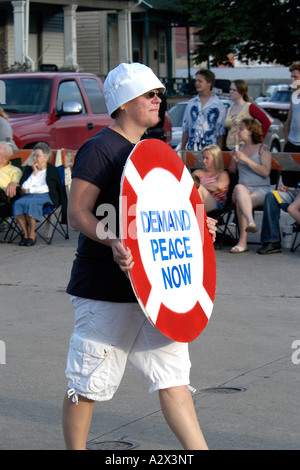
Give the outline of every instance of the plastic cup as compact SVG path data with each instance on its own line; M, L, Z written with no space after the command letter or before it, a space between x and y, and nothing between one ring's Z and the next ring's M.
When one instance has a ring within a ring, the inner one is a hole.
M293 227L292 225L281 226L282 247L285 248L290 248L292 247L292 243Z

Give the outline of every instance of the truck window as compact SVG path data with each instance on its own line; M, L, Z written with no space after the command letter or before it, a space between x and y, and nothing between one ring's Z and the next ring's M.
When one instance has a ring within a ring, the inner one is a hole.
M60 83L58 90L56 104L56 109L57 111L61 111L63 102L70 101L75 101L81 104L82 108L82 114L86 114L86 110L84 102L81 93L77 84L76 81L72 80L67 80L69 81L64 81Z
M15 77L17 78L2 78L4 85L4 103L0 105L6 112L13 113L49 113L52 87L52 79L46 78L38 78L34 77L22 78Z
M103 92L99 84L96 79L90 78L82 78L82 83L87 94L92 110L94 114L100 114L107 113L107 109Z

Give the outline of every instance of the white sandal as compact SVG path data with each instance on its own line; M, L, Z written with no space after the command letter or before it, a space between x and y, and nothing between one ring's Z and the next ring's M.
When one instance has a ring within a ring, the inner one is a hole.
M230 251L230 253L243 253L248 251L248 249L246 248L244 248L238 245L234 246ZM234 251L235 250L237 251Z

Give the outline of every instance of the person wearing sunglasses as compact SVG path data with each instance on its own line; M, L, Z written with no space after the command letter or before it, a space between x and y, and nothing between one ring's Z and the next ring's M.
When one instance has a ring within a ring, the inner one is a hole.
M165 117L167 109L167 102L165 93L160 93L159 91L158 95L161 100L160 106L159 109L159 120L158 122L155 126L148 128L141 138L141 140L152 138L158 139L163 141L166 142L166 138L164 126L165 122ZM151 97L153 92L152 91L148 93L151 94Z
M114 397L122 378L128 358L147 380L150 392L158 391L163 412L166 420L185 449L207 449L206 444L199 425L189 387L190 362L187 344L175 342L169 339L152 326L140 308L127 275L132 268L134 261L132 254L118 239L118 225L120 182L124 166L129 155L148 127L157 125L161 95L166 89L151 69L142 64L134 63L119 65L108 74L104 84L104 92L108 111L114 121L111 126L103 129L87 141L77 153L72 174L72 182L69 199L69 220L71 225L80 232L76 258L73 264L70 281L67 288L75 313L74 331L71 337L67 360L66 375L68 379L68 390L64 398L63 413L63 430L67 449L85 449L95 401L105 401ZM102 231L102 237L99 236L97 210L102 204L114 206L116 216L116 233L112 233L108 227ZM215 223L209 219L207 223L211 234L215 239Z

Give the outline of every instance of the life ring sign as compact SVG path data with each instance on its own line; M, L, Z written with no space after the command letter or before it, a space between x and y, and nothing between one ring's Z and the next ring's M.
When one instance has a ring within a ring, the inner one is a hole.
M216 282L216 267L213 243L206 224L206 215L198 192L189 172L176 152L163 142L155 139L150 139L139 142L128 157L121 180L120 221L121 238L125 246L129 247L133 255L134 265L129 275L133 290L146 316L165 336L180 342L190 342L199 336L206 326L213 310Z

